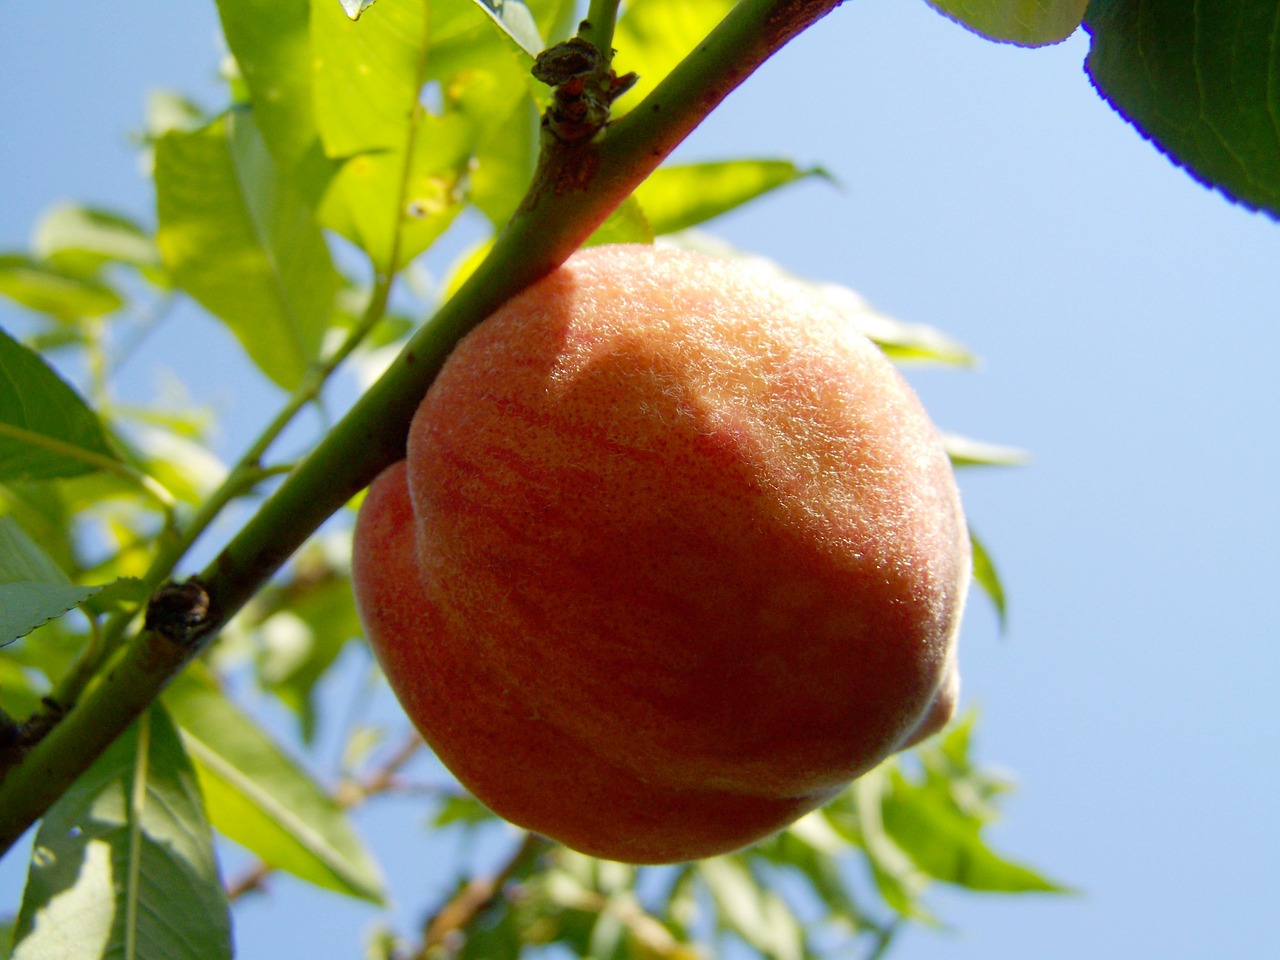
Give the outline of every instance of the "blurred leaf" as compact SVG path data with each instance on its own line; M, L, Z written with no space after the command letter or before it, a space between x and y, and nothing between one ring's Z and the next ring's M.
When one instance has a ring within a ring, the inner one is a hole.
M973 579L988 596L996 609L1000 629L1004 630L1007 624L1006 598L1002 582L995 566L985 547L971 529L970 535L973 563Z
M310 0L218 0L218 8L225 37L251 95L254 117L262 136L280 169L291 179L295 168L308 155L320 157L319 139L312 108L310 18L312 5Z
M1025 464L1029 458L1027 452L1018 448L993 444L954 434L944 434L943 440L949 457L954 467L979 466L1017 466Z
M470 794L454 794L446 797L432 819L432 823L436 828L458 823L470 825L495 821L497 817Z
M33 252L43 260L83 275L98 269L104 263L122 263L144 268L158 266L158 254L152 239L135 221L108 211L68 203L59 205L46 212L37 225L32 242Z
M195 766L213 825L223 834L255 853L266 863L316 885L367 900L383 902L383 882L377 867L362 845L337 802L274 743L254 722L236 707L203 674L189 669L169 688L164 701L173 714Z
M341 4L348 17L353 20L357 20L363 12L374 4L377 0L341 0Z
M1280 112L1280 73L1274 66L1280 54L1280 0L1263 0L1145 3L1134 0L1093 0L1084 23L1092 38L1085 68L1101 95L1135 128L1196 179L1248 207L1280 217L1280 139L1275 118Z
M736 160L660 167L639 186L634 194L657 235L672 233L699 224L736 208L764 194L801 179L817 176L830 179L830 174L820 167L800 168L790 161L774 160Z
M604 244L631 243L651 244L654 239L654 232L639 203L632 197L627 197L592 234L583 246L591 246Z
M718 921L765 957L780 960L799 960L804 952L802 931L794 914L778 894L757 880L741 857L716 857L698 863L698 873L707 886L717 907Z
M363 632L354 608L349 575L332 571L313 574L300 569L294 581L261 598L267 603L280 605L281 609L262 623L256 633L263 649L258 661L258 680L298 716L304 741L309 742L314 738L317 715L316 688L348 642L361 636ZM300 565L307 560L305 555L298 560Z
M510 37L531 59L536 57L545 46L532 13L522 0L474 0L480 7L498 26L506 36Z
M67 584L21 582L23 583L0 583L0 646L25 636L38 627L69 612L97 592L98 587L83 587Z
M498 60L485 70L466 70L449 82L446 94L449 102L470 120L476 131L468 182L468 199L485 214L496 229L501 229L511 217L522 200L533 174L538 144L539 110L529 90L525 75L514 62Z
M0 328L0 481L8 480L75 476L108 466L119 460L109 447L99 420L78 395L33 351L14 340Z
M1059 42L1070 36L1080 24L1090 0L929 0L930 4L945 15L988 39L1026 46L1040 46Z
M613 117L618 118L637 104L689 53L694 49L734 6L734 0L703 0L695 4L684 0L635 0L626 6L617 24L613 44L616 49L615 70L619 75L635 71L639 77L637 84L613 105Z
M272 160L248 113L230 112L197 132L166 134L156 145L156 184L160 226L157 239L163 258L178 285L229 326L258 367L280 386L288 390L297 387L319 350L339 283L320 230L302 200L277 178Z
M75 957L162 957L166 960L218 960L231 957L230 920L194 775L170 720L157 705L120 737L46 814L36 835L32 862L17 926L14 960L46 960Z
M923 783L913 783L898 769L890 769L888 776L889 787L883 799L882 813L885 830L918 867L936 879L974 890L997 892L1064 892L1064 888L1026 867L1004 859L995 853L985 844L980 835L981 821L965 815L952 801L946 780L928 779Z
M13 717L28 717L41 708L41 699L49 687L38 683L24 666L6 650L0 649L0 705L6 713ZM7 955L0 949L0 957Z
M0 292L26 307L66 321L112 313L123 305L123 299L110 285L98 279L21 254L0 254Z
M172 91L154 91L148 95L146 107L146 135L149 140L154 141L168 133L192 131L206 124L208 119L204 110L183 95Z

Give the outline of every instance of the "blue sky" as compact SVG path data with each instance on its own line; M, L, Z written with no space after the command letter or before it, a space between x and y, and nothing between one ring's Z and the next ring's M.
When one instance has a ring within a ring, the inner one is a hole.
M984 358L976 373L915 368L908 374L942 428L1030 450L1031 464L1015 470L968 471L961 477L969 516L1003 571L1010 600L1009 629L1001 636L985 599L974 596L963 639L964 702L979 709L978 757L1012 771L1020 785L990 837L997 847L1084 891L1069 898L986 898L937 890L931 903L953 929L908 935L895 955L912 959L1268 956L1280 938L1275 864L1280 857L1279 671L1280 506L1276 502L1280 395L1273 359L1280 353L1280 226L1225 202L1177 170L1100 101L1081 70L1088 37L1036 52L989 44L941 18L920 0L862 0L843 6L754 76L678 153L684 159L776 154L826 166L841 184L804 183L724 219L718 233L805 276L851 285L888 314L941 327ZM86 4L52 0L10 14L0 32L0 247L22 246L38 213L64 197L111 205L149 220L151 197L126 134L140 127L144 97L153 88L181 89L212 108L219 105L217 19L212 2ZM238 914L240 956L351 957L372 913L282 879L272 897ZM231 352L220 332L193 315L182 335L153 347L228 414L222 453L233 455L272 402L268 388L210 372L209 357ZM361 824L396 886L410 891L421 868L385 816ZM0 867L0 911L16 907L23 875L11 862ZM137 367L141 396L155 390L155 375ZM409 923L425 898L416 892L403 905ZM0 325L16 316L0 304Z

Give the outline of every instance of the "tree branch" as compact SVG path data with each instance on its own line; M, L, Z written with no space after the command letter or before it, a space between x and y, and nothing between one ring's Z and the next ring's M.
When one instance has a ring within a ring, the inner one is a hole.
M108 660L64 718L0 780L0 853L8 849L154 699L168 682L267 581L323 522L404 453L406 436L413 413L456 342L511 297L560 265L723 99L784 44L840 4L841 0L741 0L720 25L629 115L595 137L567 144L548 137L529 195L480 267L432 320L420 328L388 370L305 459L199 578L210 597L209 615L190 638L183 642L146 630Z

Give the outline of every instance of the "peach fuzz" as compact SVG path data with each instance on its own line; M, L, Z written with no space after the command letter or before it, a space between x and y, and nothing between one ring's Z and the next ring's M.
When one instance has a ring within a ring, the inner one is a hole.
M821 804L890 754L942 727L954 709L958 688L955 646L970 570L969 542L952 470L936 432L911 390L879 350L812 292L740 262L639 245L588 248L500 309L460 342L415 414L405 459L375 480L357 521L353 575L358 608L371 644L405 710L458 780L500 816L589 854L636 863L673 862L724 853L756 841Z

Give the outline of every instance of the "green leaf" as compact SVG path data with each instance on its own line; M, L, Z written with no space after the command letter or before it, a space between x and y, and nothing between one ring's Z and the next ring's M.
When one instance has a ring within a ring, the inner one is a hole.
M613 115L616 119L637 104L689 53L695 48L735 5L734 0L702 0L694 4L687 0L635 0L627 5L617 24L614 39L616 73L636 72L639 77L637 84L613 105Z
M474 0L480 7L497 25L505 35L511 38L531 59L536 57L545 46L533 14L522 0Z
M157 238L163 259L178 285L228 325L259 369L284 389L296 388L318 353L339 283L322 235L307 205L278 177L270 155L248 112L238 111L223 116L199 131L167 134L156 144L156 182L160 226Z
M476 130L468 180L468 200L485 214L496 229L504 227L522 200L534 171L538 143L539 109L529 90L527 71L520 71L512 60L490 60L490 69L466 71L448 84L452 105L470 120Z
M464 180L472 153L475 128L465 116L453 110L440 117L430 113L417 100L425 80L429 33L424 3L419 0L384 0L354 24L329 0L314 0L311 18L315 112L327 157L342 164L326 187L320 211L324 223L364 249L380 272L398 269L433 243L462 208Z
M1002 582L997 570L985 547L975 534L970 529L970 539L972 550L974 580L989 597L996 610L1000 629L1004 630L1007 624L1007 614L1006 597Z
M144 268L158 266L158 255L152 238L134 221L112 212L69 203L59 205L46 212L37 225L32 242L33 252L43 260L83 275L95 271L105 263L122 263Z
M377 0L340 0L344 11L351 20L358 20L362 13L374 4Z
M109 446L101 423L76 392L55 373L38 354L14 340L0 328L0 481L75 476L113 465L118 459Z
M231 957L230 918L193 772L169 718L157 705L122 735L46 814L36 835L31 867L17 925L13 960L46 960L75 957L162 957L166 960L220 960Z
M800 168L790 161L757 159L667 166L660 167L641 184L634 194L648 218L656 235L672 233L714 218L766 193L801 179L818 176L830 179L830 175L820 167Z
M0 292L26 307L66 321L112 313L123 305L123 299L113 288L101 280L20 254L0 254Z
M963 813L950 798L948 781L932 777L920 784L910 782L898 768L889 772L889 787L883 799L882 812L884 826L896 845L905 852L918 867L935 879L974 890L1005 893L1026 892L1064 892L1065 888L1045 878L1032 869L1000 857L987 846L981 836L982 821Z
M1082 22L1089 0L927 0L941 13L988 39L1026 46L1040 46L1059 42L1070 36Z
M426 4L421 0L386 0L368 11L357 23L351 20L330 0L314 0L311 13L312 70L315 113L326 155L337 159L373 151L403 147L423 81L428 32Z
M1162 3L1144 3L1137 0L1093 0L1084 23L1092 38L1085 68L1100 93L1133 126L1193 177L1247 207L1280 216L1280 132L1275 119L1280 113L1280 72L1274 68L1280 53L1280 0L1172 0Z
M310 0L218 0L218 9L225 37L251 95L254 117L260 131L281 170L290 175L305 156L320 154L319 139L312 107L311 79Z
M651 244L654 239L654 232L643 210L634 197L629 197L616 208L601 226L597 228L583 245L590 246L605 244L630 243Z
M195 764L211 820L220 832L253 852L267 864L324 888L376 902L383 900L383 883L376 865L365 850L336 801L274 743L255 722L233 705L205 676L189 669L171 686L164 699L181 729L183 741Z
M49 621L65 614L96 593L99 588L47 583L0 583L0 646L25 636Z
M943 437L944 445L953 466L957 467L980 466L1017 466L1025 464L1029 459L1029 455L1022 449L984 442L960 435L947 433Z

